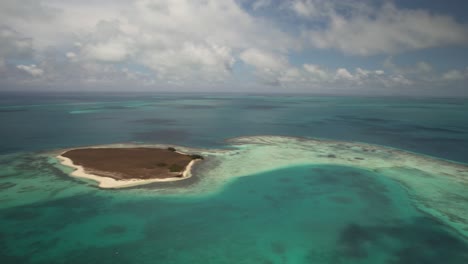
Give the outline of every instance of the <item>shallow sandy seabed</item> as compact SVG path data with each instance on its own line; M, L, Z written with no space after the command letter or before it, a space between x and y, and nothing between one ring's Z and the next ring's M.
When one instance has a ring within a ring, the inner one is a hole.
M236 178L296 165L317 164L339 165L357 167L373 171L386 176L398 182L405 187L415 206L420 210L436 218L450 226L466 237L468 237L468 185L468 165L387 147L362 143L274 136L256 136L252 137L243 137L227 140L228 145L232 148L220 150L198 149L176 146L178 150L188 153L199 153L205 157L204 161L196 165L194 173L200 180L188 187L178 187L160 188L156 190L149 189L146 195L207 195L214 194L222 190L224 186ZM114 144L93 147L166 147L168 145Z

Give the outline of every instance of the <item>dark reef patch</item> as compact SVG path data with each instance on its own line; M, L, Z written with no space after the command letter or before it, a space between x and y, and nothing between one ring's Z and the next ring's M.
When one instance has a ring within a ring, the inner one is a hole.
M365 248L366 244L375 241L378 235L364 227L357 224L350 224L342 230L339 237L338 243L341 248L341 254L345 255L351 258L364 258L368 256L368 254Z
M330 119L330 120L351 121L355 121L375 123L380 123L384 124L386 123L395 122L392 120L379 118L373 117L363 117L351 115L336 115L335 118Z
M122 234L126 232L127 232L127 228L125 226L115 225L111 225L102 229L99 233L105 235L117 235Z
M134 134L133 138L136 140L155 142L160 142L163 138L166 142L170 142L182 140L186 140L190 135L190 133L185 130L171 129L165 129L161 130L158 130L146 132L139 132Z
M143 124L148 125L173 125L177 123L176 121L172 119L158 118L148 118L144 119L139 119L130 121L130 122L135 123Z
M416 218L412 222L395 224L367 226L356 224L348 224L341 232L337 242L338 248L338 253L345 258L356 259L363 259L371 255L374 250L382 250L391 252L390 259L387 263L392 264L427 263L468 263L468 245L460 238L455 234L444 228L439 224L428 218Z
M21 112L25 112L29 110L26 109L0 109L0 113L10 113Z
M17 184L9 182L4 182L6 183L0 183L0 190L5 190L13 187L17 185Z
M179 106L178 108L185 109L190 109L194 110L201 109L212 109L220 107L217 105L181 105L183 106Z
M247 105L243 107L243 108L247 110L270 110L275 109L284 108L284 106L274 105Z
M317 182L323 184L336 184L340 182L342 182L341 181L340 177L332 175L330 175L324 174L326 175L321 175L317 178Z
M283 243L279 242L274 242L270 244L272 245L271 246L272 252L278 255L284 255L286 252L286 247Z
M282 183L288 183L292 181L292 179L290 178L285 177L281 177L277 179L279 180L278 181Z
M330 200L336 203L341 204L347 204L352 203L353 199L348 197L338 196L333 196L329 197Z
M38 209L30 208L20 208L22 209L10 210L8 211L3 213L3 218L7 220L14 221L30 221L35 219L41 216L41 214Z
M24 256L15 256L11 254L10 253L5 246L0 243L0 259L2 263L7 264L25 263L29 263L31 262L30 259L23 255ZM0 235L0 240L2 240L2 238Z

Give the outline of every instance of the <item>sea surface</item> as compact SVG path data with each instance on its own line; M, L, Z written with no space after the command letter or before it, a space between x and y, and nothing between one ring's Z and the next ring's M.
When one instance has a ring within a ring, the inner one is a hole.
M1 93L0 102L0 263L262 263L383 263L388 264L413 263L468 263L468 238L433 215L419 209L415 195L423 193L424 189L416 190L380 172L358 167L327 164L297 164L233 178L217 192L193 195L163 195L170 188L191 188L204 178L202 173L184 183L158 184L118 190L101 190L93 182L76 179L67 175L70 170L59 165L55 159L43 154L53 150L74 147L118 143L167 144L206 149L229 149L228 139L236 137L271 135L367 143L395 148L460 164L468 164L468 100L452 98L402 98L336 97L301 95L165 94L114 94L92 93L75 94L43 93L33 94ZM434 199L448 207L455 203L468 205L468 186L454 183L440 176L427 178L420 186L441 185L456 186L450 196ZM468 224L468 219L460 218L453 220Z

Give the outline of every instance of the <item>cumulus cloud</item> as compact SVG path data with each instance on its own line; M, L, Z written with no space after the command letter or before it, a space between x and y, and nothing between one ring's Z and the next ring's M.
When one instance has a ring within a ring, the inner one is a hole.
M4 58L3 54L13 54L14 43L18 54L23 43L23 50L35 51L37 55L50 51L52 46L57 49L65 48L69 50L65 55L69 62L85 64L101 63L114 64L131 64L146 68L161 82L191 83L195 81L206 82L218 82L228 78L236 59L236 55L247 49L262 49L271 52L285 52L299 45L297 40L272 25L271 21L250 15L233 0L219 1L160 0L110 1L106 0L97 2L87 0L81 1L72 0L66 1L45 0L39 1L28 0L28 5L9 0L0 3L1 24L9 24L8 32L3 27L0 38L1 47L5 52L0 51L0 57ZM269 5L270 1L260 1L255 3L256 9ZM12 38L12 32L16 30L22 33ZM61 74L65 74L63 69L59 69ZM50 25L61 25L56 27Z
M418 72L423 73L427 73L431 72L433 68L431 67L433 66L428 63L423 61L421 61L417 63L416 68Z
M318 65L314 64L304 64L303 67L306 72L311 74L313 77L314 78L321 80L327 80L329 77L329 73L323 69Z
M318 49L336 49L347 54L368 55L467 43L466 27L448 16L421 10L400 9L387 1L308 0L278 1L264 0L205 0L201 1L179 0L66 0L26 0L22 1L6 0L0 3L0 84L5 80L44 86L66 87L70 83L93 87L100 85L135 87L139 86L169 89L185 89L190 87L243 88L248 81L275 89L326 89L330 87L367 87L412 85L416 82L434 83L451 82L467 75L464 70L456 69L442 73L425 61L414 62L406 67L395 66L390 58L384 69L368 69L351 62L341 65L339 61L323 66L323 59L316 61L309 55ZM310 60L296 59L305 53ZM291 12L298 17L290 19ZM304 22L298 28L297 21ZM287 30L292 26L298 30Z
M257 0L255 1L254 1L252 5L252 9L255 10L263 8L270 6L272 1L270 0Z
M130 53L127 46L123 43L115 42L105 42L107 43L102 43L86 45L82 50L82 52L87 58L94 59L98 61L109 62L118 62L123 61L127 59Z
M68 52L64 55L69 59L72 60L76 58L77 57L76 53L72 52Z
M224 78L230 71L235 60L231 53L231 49L225 46L221 46L205 43L184 43L181 47L164 49L153 53L146 53L145 57L140 58L142 63L155 71L159 78L171 81L177 80L184 81L196 80L211 81L218 81Z
M409 76L416 77L416 78L429 80L434 78L434 70L432 65L424 61L418 61L411 65L406 66L396 65L393 61L393 57L390 56L385 59L382 66L388 70L396 74Z
M287 59L284 55L274 53L263 50L255 49L248 49L240 54L240 58L245 64L253 66L255 70L256 75L261 78L264 82L277 85L280 84L280 80L285 74L289 75L293 74L292 69Z
M0 27L0 58L6 59L10 58L15 59L23 58L31 56L33 51L32 39L25 36L16 31L10 27L4 25Z
M280 71L286 68L288 63L286 58L283 56L269 52L256 49L249 49L240 54L240 58L246 63L253 66L258 69L264 71Z
M457 70L452 70L445 72L442 76L443 80L454 81L462 80L466 78L466 75L461 72L463 71Z
M468 30L466 25L458 23L450 16L434 14L423 10L417 10L399 9L390 3L371 9L358 9L359 6L354 6L348 14L344 14L338 9L340 5L316 5L310 0L306 1L296 1L293 10L301 17L315 17L316 12L328 14L326 19L327 23L325 29L305 30L303 34L313 47L324 49L336 49L348 54L365 55L397 53L408 50L419 49L449 45L466 45L468 41ZM323 8L317 10L317 6Z
M18 65L17 68L29 74L34 77L39 77L43 75L44 73L44 71L36 66L35 64L30 64L32 65Z
M329 69L317 64L304 64L300 67L292 65L283 57L277 54L272 54L257 50L250 50L243 53L240 57L243 62L254 67L256 75L264 84L275 85L288 89L304 89L311 88L319 91L340 87L352 87L356 88L363 87L392 87L406 85L412 85L412 82L402 74L388 73L380 69L366 69L359 67L352 70L343 67L339 67L335 69Z
M343 68L338 68L336 72L336 78L338 79L353 80L354 78L354 77L347 69Z
M220 81L228 76L235 61L233 53L250 48L263 48L269 50L288 50L293 44L292 38L286 34L272 27L267 21L253 17L241 8L233 0L223 1L216 1L212 0L199 2L183 0L177 1L164 1L138 0L127 11L126 15L112 22L101 21L94 31L81 41L83 45L81 52L83 57L108 62L132 61L152 69L157 77L163 81L174 82L188 82L198 80L210 82L215 81ZM273 39L278 39L276 45L271 45Z

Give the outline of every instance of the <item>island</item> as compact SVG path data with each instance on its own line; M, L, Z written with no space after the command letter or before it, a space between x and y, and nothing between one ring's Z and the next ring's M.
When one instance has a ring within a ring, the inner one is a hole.
M203 159L201 155L193 154L191 155L177 151L172 146L165 149L144 147L122 148L103 148L81 148L66 150L57 157L63 165L71 167L76 170L71 173L72 176L94 180L98 182L100 188L119 188L128 187L155 182L175 181L185 179L191 176L190 170L195 162Z

